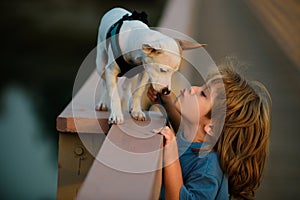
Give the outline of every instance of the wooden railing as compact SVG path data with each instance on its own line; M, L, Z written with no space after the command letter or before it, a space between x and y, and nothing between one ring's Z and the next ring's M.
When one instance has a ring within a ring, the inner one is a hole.
M96 72L93 72L90 77L72 101L57 118L57 129L59 132L59 173L57 199L93 199L93 197L98 196L105 198L123 199L132 195L141 195L139 199L158 199L161 183L161 173L162 155L161 151L162 143L162 137L151 132L152 130L163 126L165 120L160 114L150 113L147 121L141 122L134 121L129 115L125 113L125 123L122 125L114 125L110 128L108 124L108 120L109 112L103 112L95 111L93 101L100 91L95 94L93 92L97 85L98 79Z

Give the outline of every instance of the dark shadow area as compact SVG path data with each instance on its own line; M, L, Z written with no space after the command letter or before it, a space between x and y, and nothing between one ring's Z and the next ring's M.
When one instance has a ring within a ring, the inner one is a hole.
M2 199L55 199L56 194L57 172L58 134L56 130L56 118L71 100L74 81L78 70L83 60L96 45L96 41L99 23L103 14L113 7L120 6L127 9L147 12L149 20L151 26L155 26L160 17L166 1L160 0L155 0L148 3L136 0L124 1L119 0L105 1L101 0L75 1L67 0L61 1L14 0L0 2L1 19L0 17L2 39L0 93L0 114L1 150L6 153L1 159L0 176L2 180L1 184L0 195Z

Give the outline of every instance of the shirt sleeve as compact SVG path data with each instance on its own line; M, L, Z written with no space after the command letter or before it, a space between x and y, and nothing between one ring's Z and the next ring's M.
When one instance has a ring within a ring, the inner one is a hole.
M191 176L185 181L185 184L181 187L180 192L180 200L200 200L198 199L205 200L209 200L214 199L216 198L219 186L217 179L213 176L205 174L195 174Z

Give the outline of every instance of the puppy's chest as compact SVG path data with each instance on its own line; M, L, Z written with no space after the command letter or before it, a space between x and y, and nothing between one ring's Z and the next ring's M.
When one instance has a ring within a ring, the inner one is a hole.
M137 66L143 65L142 64L142 56L139 52L139 50L134 50L136 51L133 51L123 54L124 58L126 61L127 62L132 65Z
M129 52L115 59L120 71L119 72L118 77L120 77L124 76L128 78L131 78L140 73L144 71L144 67L142 63L142 58L138 55L131 52Z

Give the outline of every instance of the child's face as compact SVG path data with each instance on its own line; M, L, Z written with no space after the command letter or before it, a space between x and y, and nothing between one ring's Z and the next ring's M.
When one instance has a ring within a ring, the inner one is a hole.
M181 93L176 100L176 107L177 111L181 113L183 118L192 124L200 124L200 126L204 125L205 119L206 121L208 120L206 116L205 115L211 110L212 106L211 88L205 85L204 85L200 87L196 86L192 86L191 88L181 90Z

